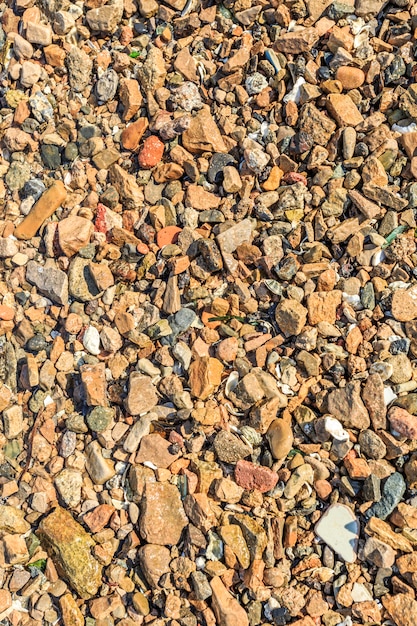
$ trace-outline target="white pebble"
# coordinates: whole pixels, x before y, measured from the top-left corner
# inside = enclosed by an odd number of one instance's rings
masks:
[[[394,392],[391,387],[385,387],[384,390],[384,402],[387,407],[391,402],[393,402],[398,397]]]
[[[100,338],[98,330],[94,326],[89,326],[86,330],[83,337],[83,346],[90,354],[94,355],[98,355],[100,352]]]
[[[324,424],[325,431],[329,434],[335,439],[339,441],[345,441],[349,439],[349,435],[345,429],[344,431],[342,424],[336,418],[330,417],[326,417]]]

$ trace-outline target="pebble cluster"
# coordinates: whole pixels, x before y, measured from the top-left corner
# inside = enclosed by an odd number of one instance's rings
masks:
[[[416,5],[410,0],[123,0],[17,0],[0,5],[0,623],[15,626],[286,626],[414,626],[417,613],[417,116]]]

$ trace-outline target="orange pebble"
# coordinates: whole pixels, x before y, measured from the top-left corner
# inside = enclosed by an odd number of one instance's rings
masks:
[[[169,244],[176,243],[178,236],[182,229],[176,226],[168,226],[161,229],[157,234],[157,243],[160,248]]]
[[[13,308],[10,307],[5,305],[0,305],[0,319],[5,321],[9,321],[13,320],[15,312],[14,312]]]
[[[138,244],[137,243],[136,249],[137,247],[137,252],[140,254],[147,254],[149,251],[149,246],[146,244],[142,242]]]
[[[221,321],[214,321],[210,322],[209,320],[214,317],[216,317],[217,316],[210,311],[208,310],[203,310],[202,314],[201,315],[201,320],[204,325],[209,328],[214,329],[221,325]]]

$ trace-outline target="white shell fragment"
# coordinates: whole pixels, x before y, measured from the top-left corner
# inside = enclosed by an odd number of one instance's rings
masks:
[[[356,559],[360,526],[358,520],[348,506],[337,503],[330,506],[326,512],[315,526],[315,531],[318,536],[346,562],[353,563]]]

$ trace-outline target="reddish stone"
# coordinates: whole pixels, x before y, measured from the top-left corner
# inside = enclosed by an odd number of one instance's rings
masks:
[[[402,408],[395,406],[390,409],[388,413],[388,419],[391,425],[392,429],[399,433],[402,436],[408,439],[417,439],[417,416],[412,415]]]
[[[182,229],[177,226],[168,226],[161,229],[157,234],[157,244],[159,248],[161,248],[169,244],[174,243],[177,241],[178,236]]]
[[[267,467],[254,465],[253,463],[243,460],[239,460],[236,465],[235,470],[235,480],[237,484],[247,490],[251,490],[256,489],[262,493],[269,491],[274,488],[278,481],[278,474]]]
[[[85,514],[83,520],[93,534],[101,531],[108,523],[115,510],[114,506],[106,504],[102,504]]]
[[[164,143],[156,136],[152,135],[145,140],[142,148],[139,154],[138,158],[139,166],[145,169],[150,169],[157,165],[161,160],[163,155],[164,149]]]

